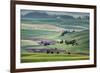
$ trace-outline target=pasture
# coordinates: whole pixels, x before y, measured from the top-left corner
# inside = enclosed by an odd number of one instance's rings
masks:
[[[44,16],[46,15],[45,12],[40,13],[38,12],[41,16],[35,15],[37,14],[33,15],[26,17],[25,16],[21,18],[21,62],[41,62],[58,61],[65,61],[82,60],[88,60],[89,58],[89,19],[81,18],[82,19],[75,18],[71,16],[66,16],[66,17],[62,15],[53,15],[54,17],[49,16],[51,15]],[[55,48],[59,49],[63,49],[71,53],[69,54],[58,54],[52,53],[54,54],[40,53],[34,53],[31,51],[28,50],[33,49],[45,49],[45,48],[50,50],[51,49],[55,49]],[[44,17],[43,19],[42,15],[42,13]],[[30,17],[32,16],[37,16],[35,17]],[[35,12],[31,13],[34,14],[34,13]],[[29,14],[31,14],[30,12]],[[69,17],[71,18],[68,18]]]
[[[44,62],[57,61],[68,61],[81,60],[85,60],[89,59],[89,56],[85,55],[73,54],[70,55],[66,54],[52,54],[38,53],[22,53],[21,56],[21,62],[23,63],[28,62],[26,63],[37,62]]]

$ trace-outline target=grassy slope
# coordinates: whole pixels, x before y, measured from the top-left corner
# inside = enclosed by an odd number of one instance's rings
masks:
[[[64,61],[77,60],[85,60],[89,59],[89,56],[85,55],[71,54],[72,55],[61,54],[57,55],[59,54],[47,54],[33,53],[23,53],[21,56],[21,62],[24,62],[22,63],[27,62],[45,62],[49,61],[47,62],[52,61]]]
[[[23,52],[21,56],[21,62],[40,62],[55,61],[67,61],[72,60],[70,61],[75,60],[85,60],[89,59],[89,56],[87,55],[71,54],[71,55],[62,54],[56,55],[58,54],[41,54],[37,53],[33,54],[35,53],[30,53],[24,50],[24,48],[22,49],[23,51],[21,52]],[[87,43],[88,39],[88,34],[87,36],[88,32],[89,31],[84,31],[80,32],[71,34],[73,33],[65,34],[67,35],[63,36],[63,39],[68,39],[69,37],[69,39],[73,38],[74,40],[74,38],[80,41],[77,42],[81,43],[77,46],[67,45],[63,44],[59,44],[44,46],[34,46],[37,45],[35,41],[34,40],[34,44],[32,41],[24,41],[26,40],[22,41],[25,42],[22,44],[27,45],[25,44],[30,43],[33,45],[29,45],[27,46],[32,46],[34,49],[34,47],[39,48],[39,47],[42,48],[40,47],[49,48],[54,48],[55,47],[60,48],[64,48],[71,52],[75,52],[88,53],[89,52],[88,48],[89,50],[88,45],[88,41]],[[42,35],[42,38],[50,38],[53,36],[51,36],[49,34],[49,36]],[[62,39],[61,35],[60,37],[59,34],[56,34],[56,38],[55,39]],[[53,39],[55,38],[52,38]]]
[[[62,37],[61,36],[58,38],[66,40],[76,39],[79,45],[75,46],[69,46],[71,45],[67,46],[67,48],[71,48],[71,50],[75,51],[76,50],[80,52],[88,52],[89,50],[89,31],[87,30],[79,32],[77,32],[69,33]]]
[[[79,45],[76,46],[75,44],[75,46],[62,44],[58,44],[58,43],[54,45],[42,46],[39,47],[52,48],[56,48],[54,47],[59,48],[63,48],[68,50],[72,52],[74,51],[75,52],[88,52],[89,50],[89,34],[88,36],[89,32],[88,30],[87,30],[79,32],[69,33],[63,36],[60,36],[60,34],[56,32],[48,31],[46,31],[42,30],[44,31],[40,30],[32,30],[34,31],[30,30],[25,30],[21,32],[25,32],[23,34],[24,36],[28,36],[28,38],[34,36],[34,37],[43,38],[47,39],[46,38],[48,39],[55,40],[55,41],[61,39],[65,40],[69,40],[76,39],[79,44]],[[37,42],[33,41],[34,43],[30,42],[31,43],[33,43],[30,45],[34,47],[34,44],[35,46]],[[22,42],[22,45],[25,45],[24,42]],[[26,43],[29,43],[29,42],[28,42],[24,40]],[[29,46],[27,44],[26,45]]]
[[[70,19],[63,19],[63,20],[59,20],[59,19],[51,19],[49,18],[49,19],[47,18],[47,19],[23,19],[21,20],[21,23],[25,23],[25,24],[37,24],[38,25],[38,24],[51,24],[51,25],[55,25],[59,27],[62,27],[62,28],[69,29],[70,28],[70,29],[73,28],[72,26],[83,26],[83,27],[90,27],[88,25],[89,24],[89,20],[79,20],[79,19],[74,19],[74,20],[72,19],[71,21]],[[80,29],[80,28],[75,28],[75,29]],[[81,29],[82,29],[82,28]]]
[[[88,53],[89,51],[89,34],[88,36],[89,32],[88,30],[84,30],[86,31],[76,32],[67,34],[64,36],[60,36],[59,34],[55,36],[57,37],[54,38],[54,40],[64,39],[62,40],[69,40],[76,39],[79,45],[72,46],[72,45],[58,44],[58,43],[54,45],[49,45],[45,47],[50,48],[56,48],[54,47],[59,48],[63,48],[69,51],[74,52],[79,52],[86,53],[84,52]],[[52,36],[47,36],[48,39],[50,37]],[[44,35],[45,39],[46,37],[46,35],[45,37]],[[54,36],[54,35],[53,34],[53,36]]]
[[[26,29],[28,30],[24,29],[26,30],[20,29],[22,30],[21,33],[22,33],[21,36],[21,38],[24,40],[21,42],[22,46],[20,47],[25,46],[26,46],[27,49],[27,46],[35,47],[37,48],[41,47],[48,48],[55,48],[55,47],[59,48],[63,48],[69,50],[67,51],[76,52],[89,53],[89,45],[88,47],[89,43],[89,32],[88,30],[80,32],[77,32],[69,33],[64,36],[60,36],[60,33],[52,31],[46,30],[34,30]],[[24,49],[26,48],[22,48],[21,62],[38,62],[42,61],[40,62],[49,61],[60,61],[64,60],[62,61],[67,60],[82,60],[89,59],[89,56],[87,55],[80,55],[78,54],[74,55],[76,54],[68,55],[61,55],[63,54],[59,55],[53,54],[54,55],[50,54],[38,54],[30,53],[30,56],[29,53]],[[66,40],[74,39],[78,40],[79,45],[77,46],[68,45],[62,44],[57,44],[53,45],[43,46],[39,45],[41,46],[35,46],[38,45],[36,41],[31,40],[31,41],[27,39],[31,37],[35,37],[49,39],[56,40],[65,39],[63,40],[67,39]],[[52,25],[56,25],[62,27],[64,27],[64,29],[66,25],[66,30],[68,28],[64,21],[64,23],[62,23],[58,22],[60,21],[54,21],[54,20],[49,22],[48,20],[44,20],[47,24],[48,22]],[[24,23],[34,23],[40,24],[43,23],[41,24],[45,23],[43,21],[39,21],[35,20],[34,22],[32,19],[32,22],[31,21],[27,21]],[[71,23],[69,20],[68,24],[72,24]],[[62,26],[58,25],[60,24],[64,25]],[[81,25],[84,26],[88,26],[86,25]],[[71,26],[73,25],[69,25]],[[73,27],[69,27],[71,28]]]
[[[27,29],[29,30],[26,29],[22,29],[21,32],[22,34],[20,35],[24,38],[25,36],[26,38],[31,37],[41,37],[45,35],[46,36],[57,34],[56,35],[59,33],[53,31],[45,30],[35,30],[34,29],[32,30]]]

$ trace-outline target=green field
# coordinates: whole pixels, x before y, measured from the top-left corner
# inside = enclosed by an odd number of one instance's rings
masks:
[[[31,31],[27,30],[29,31],[25,30],[22,30],[23,33],[21,34],[25,36],[23,36],[24,42],[22,42],[22,45],[24,45],[24,46],[22,46],[23,48],[25,46],[26,49],[28,47],[37,48],[41,47],[44,48],[56,48],[54,47],[59,48],[63,48],[69,51],[74,52],[83,52],[81,53],[85,52],[83,53],[88,53],[89,51],[88,47],[89,49],[89,33],[88,35],[89,31],[87,30],[79,32],[69,33],[64,36],[60,36],[60,34],[56,32],[52,31],[46,31],[42,30],[44,31],[40,30],[29,30]],[[25,41],[25,40],[31,41],[29,40],[28,40],[31,36],[32,38],[32,36],[40,38],[50,39],[51,40],[56,40],[54,41],[58,40],[62,40],[60,39],[67,40],[68,39],[69,40],[73,38],[74,39],[76,39],[79,44],[79,45],[72,46],[72,45],[58,44],[58,43],[54,45],[42,46],[44,45],[35,46],[39,44],[35,41],[33,40],[31,40],[32,41],[29,45],[28,43],[30,42]],[[44,35],[45,34],[47,35]]]
[[[67,50],[71,52],[72,53],[84,53],[88,54],[89,52],[89,47],[88,43],[89,45],[88,37],[90,37],[86,34],[88,34],[88,31],[84,31],[80,32],[77,33],[75,31],[72,35],[72,33],[67,34],[64,36],[63,37],[59,36],[59,33],[54,34],[50,32],[49,33],[48,35],[40,34],[41,35],[37,34],[38,35],[40,36],[38,37],[47,38],[52,40],[56,40],[55,41],[63,38],[64,39],[69,39],[74,38],[78,40],[79,45],[71,46],[73,45],[58,44],[58,43],[54,45],[42,46],[44,45],[40,45],[35,41],[33,40],[29,41],[31,40],[25,41],[26,40],[22,41],[22,51],[21,58],[21,62],[40,62],[55,61],[67,61],[71,60],[69,61],[76,60],[87,60],[89,59],[89,55],[73,54],[67,55],[69,54],[53,54],[37,53],[31,53],[26,51],[25,49],[29,47],[34,48],[38,48],[36,49],[41,48],[56,48],[54,47],[58,48],[62,48]],[[36,34],[37,30],[32,31],[34,32],[31,31],[33,37],[34,36],[35,38]],[[30,32],[29,34],[25,34],[31,37]],[[43,32],[44,31],[40,31],[39,33]],[[25,39],[27,39],[26,37]],[[53,36],[50,36],[51,35]]]
[[[89,58],[89,19],[75,19],[61,18],[62,16],[60,18],[62,19],[58,19],[57,15],[56,18],[21,18],[21,62],[41,62],[58,61],[67,61],[71,60],[69,61],[78,60],[88,60]],[[51,49],[57,48],[59,49],[63,49],[71,53],[69,54],[56,54],[38,53],[33,52],[33,53],[27,50],[31,48],[32,49],[36,48],[34,49],[44,49],[42,48]],[[49,40],[57,43],[53,44],[47,45],[45,46],[38,43],[44,40]],[[61,43],[58,42],[62,40],[65,41],[65,40],[69,41],[74,40],[78,43],[77,45],[67,44],[65,42]],[[63,35],[64,36],[60,35],[65,31],[69,31]]]
[[[89,59],[89,56],[76,54],[66,55],[68,54],[58,54],[60,55],[56,54],[45,54],[41,53],[43,54],[37,53],[25,53],[21,54],[22,59],[21,57],[21,62],[44,62],[57,61],[65,61],[78,60],[85,60]]]

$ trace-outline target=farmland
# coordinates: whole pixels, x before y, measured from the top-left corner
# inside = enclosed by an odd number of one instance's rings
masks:
[[[88,60],[89,58],[89,19],[78,19],[72,18],[70,15],[69,18],[68,18],[61,16],[56,16],[51,18],[50,16],[46,16],[42,18],[37,16],[39,18],[34,18],[28,17],[28,15],[22,17],[21,22],[21,62],[38,62],[55,61],[61,61],[78,60]],[[31,51],[28,50],[33,49],[45,49],[43,48],[48,49],[52,49],[56,48],[59,49],[63,49],[70,53],[71,54],[65,53],[67,54],[58,54],[52,53],[54,54],[48,53],[50,54],[44,53],[35,53]],[[53,42],[53,44],[45,45],[39,43],[42,41],[48,41]],[[76,43],[68,43],[74,40],[75,42]],[[68,44],[67,45],[65,41],[67,41]],[[44,15],[46,15],[45,13]],[[34,15],[34,12],[33,13]],[[36,17],[36,14],[35,15]]]
[[[56,61],[64,61],[77,60],[85,60],[89,59],[89,57],[85,55],[86,56],[82,55],[74,54],[69,55],[61,54],[50,54],[36,53],[25,53],[20,56],[22,56],[21,61],[22,62],[28,62],[26,63],[31,62],[43,62]],[[59,58],[58,59],[58,57],[59,57]]]

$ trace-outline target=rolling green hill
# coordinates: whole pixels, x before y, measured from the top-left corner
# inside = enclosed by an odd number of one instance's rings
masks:
[[[58,43],[54,45],[42,46],[41,44],[41,47],[48,48],[56,48],[54,47],[58,48],[62,48],[68,50],[72,52],[87,52],[88,54],[89,50],[89,30],[86,30],[78,32],[74,32],[68,33],[63,36],[60,36],[61,33],[56,32],[52,31],[47,30],[49,31],[43,30],[22,30],[22,39],[25,40],[30,40],[38,44],[37,41],[34,40],[34,38],[36,38],[47,39],[56,41],[59,40],[70,40],[75,39],[77,41],[78,45],[72,46],[72,45],[58,44]],[[27,44],[23,46],[26,46],[27,49],[27,45],[28,47],[30,46],[34,48],[34,47],[35,46],[35,49],[37,47],[37,48],[40,46],[36,46],[34,45],[37,45],[33,43],[31,42],[29,43],[32,43],[33,44],[29,45],[29,46]],[[24,43],[23,41],[22,44]]]
[[[27,25],[28,24],[38,24],[36,25],[41,24],[48,24],[52,25],[63,28],[68,29],[74,29],[79,30],[77,29],[81,30],[85,29],[89,29],[89,20],[83,19],[85,20],[75,19],[63,19],[51,18],[53,19],[49,18],[45,18],[39,19],[40,18],[36,19],[37,18],[31,19],[27,18],[25,19],[21,19],[21,23],[23,23]]]
[[[21,62],[37,62],[58,61],[81,60],[88,60],[89,58],[89,21],[90,17],[89,13],[73,12],[67,12],[53,11],[49,11],[29,10],[21,10]],[[54,53],[46,53],[47,51],[45,53],[41,53],[33,52],[33,49],[37,50],[42,49],[43,52],[43,49],[61,49],[65,50],[66,53],[59,53],[59,54],[52,52]],[[44,41],[48,42],[48,41],[53,43],[53,44],[46,45],[42,44],[40,43]],[[72,43],[68,44],[64,41],[71,42],[72,40],[76,41],[74,45]]]
[[[22,50],[21,57],[21,61],[22,63],[35,62],[42,62],[57,61],[67,61],[82,60],[88,60],[89,58],[89,32],[88,30],[77,32],[70,33],[63,35],[65,36],[60,36],[59,32],[58,34],[57,32],[55,35],[50,32],[48,35],[43,35],[43,34],[45,31],[40,30],[42,31],[40,32],[44,32],[42,33],[37,33],[36,34],[37,30],[34,30],[33,34],[32,32],[33,36],[35,32],[36,35],[34,36],[38,35],[38,36],[37,37],[46,38],[50,39],[51,37],[51,39],[56,41],[57,40],[63,40],[61,39],[65,40],[65,39],[67,40],[76,39],[78,43],[78,45],[72,46],[73,45],[58,44],[58,43],[54,45],[50,45],[46,46],[40,45],[35,41],[31,39],[27,40],[25,39],[21,41],[21,45],[22,43],[21,48],[22,46],[21,52]],[[55,48],[65,49],[71,53],[70,55],[66,54],[54,54],[38,53],[33,53],[29,52],[26,50],[24,49],[28,48],[29,48],[29,47],[37,49],[40,48],[38,49],[42,48],[46,48],[51,49],[49,48],[53,48],[57,47]],[[86,54],[88,55],[83,55],[82,53]],[[30,33],[27,33],[28,36]],[[26,34],[23,34],[24,37]],[[31,33],[32,31],[32,30],[30,31]],[[39,37],[39,34],[41,34],[40,35]],[[54,36],[56,37],[53,37]]]

